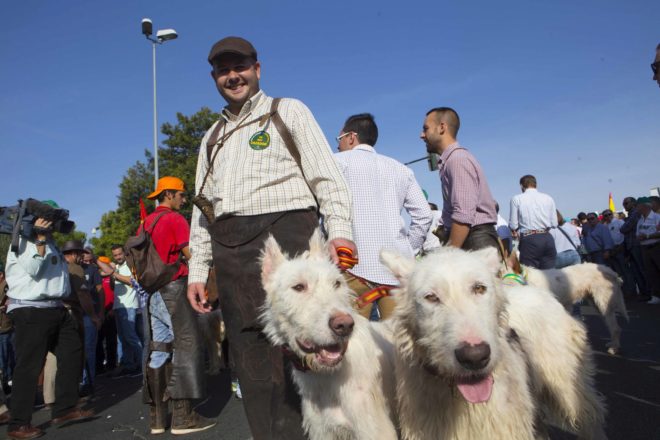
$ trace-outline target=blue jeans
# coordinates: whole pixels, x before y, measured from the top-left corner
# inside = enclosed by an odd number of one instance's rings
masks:
[[[2,377],[3,385],[6,385],[8,381],[12,380],[15,363],[14,340],[14,331],[12,330],[8,332],[0,334],[0,370],[2,370]]]
[[[122,354],[120,364],[128,368],[135,369],[140,369],[142,357],[142,345],[136,330],[136,322],[137,308],[117,308],[114,310],[118,333],[121,344]]]
[[[578,252],[574,249],[571,249],[558,253],[556,257],[555,268],[558,269],[569,266],[581,263],[581,258]]]
[[[170,315],[160,293],[156,291],[151,297],[149,301],[149,308],[151,328],[151,337],[154,342],[163,342],[168,343],[173,341],[174,337]],[[168,360],[171,354],[167,352],[157,351],[152,351],[149,361],[149,367],[154,369],[159,368]]]
[[[91,319],[87,315],[83,316],[84,334],[84,342],[85,362],[83,372],[83,378],[82,383],[85,385],[92,385],[95,377],[96,363],[96,354],[97,330]]]

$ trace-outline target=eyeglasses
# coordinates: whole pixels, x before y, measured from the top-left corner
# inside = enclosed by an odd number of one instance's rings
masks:
[[[613,216],[613,213],[604,213],[601,215],[606,216]]]
[[[342,138],[346,136],[355,133],[353,132],[345,132],[345,133],[340,135],[335,138],[337,142],[340,142]]]
[[[596,217],[587,217],[587,220],[590,221],[596,220]]]
[[[651,68],[654,74],[657,74],[660,67],[660,61],[658,61],[651,64]]]

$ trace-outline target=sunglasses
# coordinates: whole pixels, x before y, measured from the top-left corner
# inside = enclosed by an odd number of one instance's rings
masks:
[[[613,213],[604,213],[603,216],[613,216]]]
[[[340,142],[342,138],[348,135],[353,134],[353,132],[349,132],[351,131],[347,132],[343,133],[345,134],[340,135],[335,138],[337,142]]]

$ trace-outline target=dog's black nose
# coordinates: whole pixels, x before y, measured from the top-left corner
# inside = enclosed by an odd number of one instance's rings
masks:
[[[332,316],[329,321],[329,325],[330,327],[336,335],[343,337],[349,336],[352,332],[354,326],[354,322],[353,318],[349,315],[344,313],[339,313]]]
[[[490,357],[490,348],[488,344],[484,342],[475,345],[465,344],[455,350],[455,356],[459,363],[464,367],[471,370],[478,370],[483,368],[488,364]]]

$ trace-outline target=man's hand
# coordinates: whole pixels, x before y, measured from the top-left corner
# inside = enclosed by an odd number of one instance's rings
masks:
[[[35,228],[40,232],[37,232],[36,237],[39,240],[43,241],[47,239],[47,234],[42,232],[42,231],[46,230],[50,230],[54,222],[46,220],[42,218],[37,218],[34,224]]]
[[[188,285],[187,296],[189,302],[192,308],[196,311],[203,314],[211,311],[211,307],[206,298],[205,283],[196,282]]]
[[[345,247],[351,250],[353,254],[353,258],[358,258],[357,249],[355,243],[349,240],[341,238],[337,238],[328,242],[330,253],[334,264],[339,264],[339,257],[337,253],[337,249],[341,247]]]

